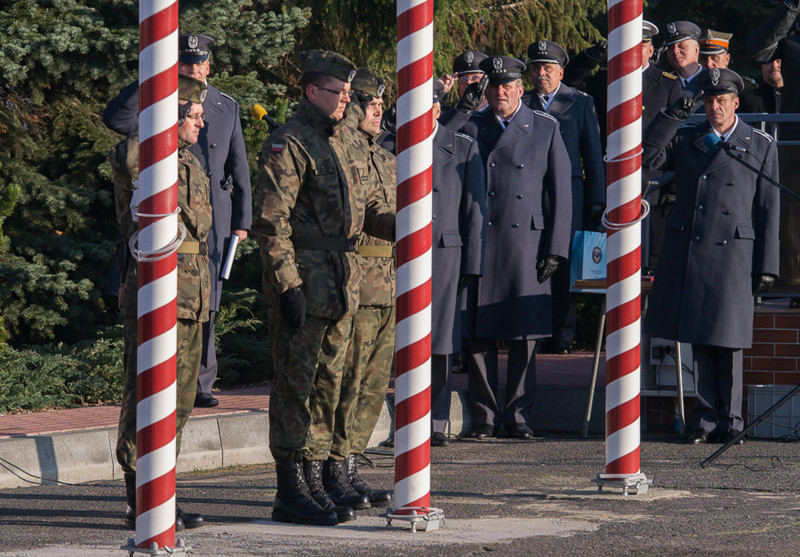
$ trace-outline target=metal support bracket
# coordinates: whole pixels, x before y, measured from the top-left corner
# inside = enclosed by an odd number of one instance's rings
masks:
[[[164,555],[171,555],[180,556],[189,555],[191,552],[191,548],[186,546],[182,538],[177,538],[175,547],[171,548],[167,547],[159,548],[156,542],[153,542],[149,548],[136,547],[134,538],[129,538],[127,544],[119,547],[123,550],[128,551],[129,557],[133,557],[137,554],[151,555],[155,555],[159,556]]]
[[[389,507],[383,516],[387,519],[387,527],[392,527],[392,520],[399,520],[411,523],[411,532],[416,533],[418,529],[426,532],[438,530],[444,522],[444,514],[443,510],[435,508],[419,507],[406,507],[398,510],[405,511],[404,514],[400,514]]]
[[[647,493],[652,480],[648,479],[643,473],[633,474],[623,477],[619,477],[619,475],[613,475],[600,473],[592,481],[598,484],[598,491],[602,491],[604,486],[622,487],[623,491],[623,495],[627,496],[631,494],[636,495],[642,495]],[[633,493],[629,492],[633,487]]]

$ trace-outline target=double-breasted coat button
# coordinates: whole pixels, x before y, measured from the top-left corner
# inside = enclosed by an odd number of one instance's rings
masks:
[[[700,240],[700,236],[699,235],[696,235],[695,237],[694,235],[694,239],[695,241],[699,241]]]
[[[731,214],[731,211],[726,209],[722,211],[722,214],[727,216]]]
[[[515,197],[517,197],[517,199],[523,199],[523,194],[519,194]]]
[[[493,197],[495,196],[495,192],[494,191],[490,191],[488,194],[489,197]]]
[[[698,211],[703,211],[704,208],[703,205],[698,205],[697,208]]]
[[[487,226],[492,226],[493,224],[490,220],[487,224]]]
[[[434,187],[433,189],[432,187],[432,191],[437,192],[439,191],[439,188],[438,187]]]
[[[519,223],[515,223],[510,226],[513,228],[517,228],[519,227]]]
[[[517,165],[518,170],[519,169],[523,169],[524,168],[524,164],[521,164]]]
[[[489,167],[491,167],[492,168],[496,166],[496,163],[492,162],[490,164],[489,162]]]
[[[209,145],[210,148],[214,148],[217,146],[215,145],[217,144],[213,143]]]

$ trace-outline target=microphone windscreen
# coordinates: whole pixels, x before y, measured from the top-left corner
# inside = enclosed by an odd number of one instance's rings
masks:
[[[721,137],[715,133],[712,132],[703,137],[703,143],[707,148],[711,149],[715,149],[719,148],[719,144],[721,141]]]
[[[264,119],[262,118],[267,115],[266,109],[260,105],[256,104],[251,107],[250,112],[250,116],[254,118],[258,120]]]

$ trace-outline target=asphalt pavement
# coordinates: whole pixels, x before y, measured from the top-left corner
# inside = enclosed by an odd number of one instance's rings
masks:
[[[229,468],[178,476],[178,501],[186,511],[203,513],[209,523],[204,528],[178,533],[193,554],[234,557],[271,555],[350,556],[423,555],[452,556],[489,554],[518,556],[589,555],[593,557],[710,555],[769,556],[800,555],[800,443],[752,440],[731,449],[705,469],[698,464],[720,445],[687,446],[675,434],[645,435],[641,447],[641,470],[653,483],[646,494],[624,495],[621,489],[606,487],[602,491],[591,481],[604,471],[604,442],[601,438],[539,437],[527,442],[508,439],[455,441],[450,447],[432,449],[431,506],[442,509],[445,519],[438,530],[412,533],[408,524],[395,521],[388,527],[384,509],[361,510],[356,521],[333,527],[291,526],[270,521],[276,479],[271,465]],[[134,533],[123,528],[124,486],[118,479],[71,485],[43,485],[0,490],[0,556],[125,556],[121,548]],[[376,468],[362,467],[362,475],[375,487],[392,488],[393,458],[389,449],[372,453]]]

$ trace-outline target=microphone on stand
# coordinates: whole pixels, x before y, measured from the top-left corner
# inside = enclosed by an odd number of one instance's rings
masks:
[[[731,152],[749,153],[748,149],[739,146],[727,141],[723,141],[721,137],[715,133],[712,132],[703,137],[703,144],[710,149],[722,149]]]
[[[251,107],[250,112],[251,117],[257,120],[262,120],[266,122],[271,131],[276,128],[280,127],[280,124],[268,115],[267,111],[262,105],[256,104]]]

